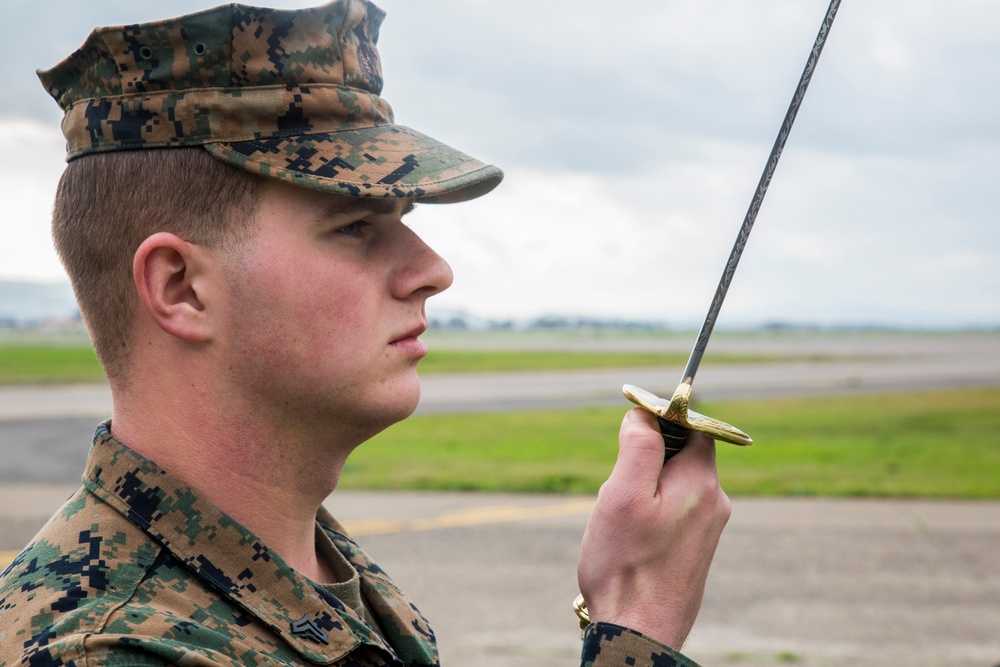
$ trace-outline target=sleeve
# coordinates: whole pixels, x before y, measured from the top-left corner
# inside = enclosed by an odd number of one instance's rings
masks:
[[[680,653],[648,637],[622,626],[608,623],[592,623],[584,630],[581,667],[699,667],[696,663]]]

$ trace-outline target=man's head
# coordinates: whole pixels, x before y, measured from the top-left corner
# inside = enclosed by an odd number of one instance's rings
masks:
[[[144,240],[158,232],[168,232],[205,248],[221,249],[223,245],[248,239],[254,232],[254,211],[267,183],[265,179],[221,163],[199,148],[100,153],[68,163],[60,181],[54,205],[52,230],[55,246],[69,275],[97,353],[111,382],[121,385],[126,381],[139,300],[133,278],[133,257]]]
[[[132,314],[140,303],[132,283],[133,256],[145,237],[166,230],[189,242],[215,248],[253,233],[254,205],[271,179],[318,191],[351,197],[434,202],[462,201],[486,193],[498,184],[503,173],[417,132],[395,124],[391,108],[380,96],[383,75],[375,46],[384,12],[365,0],[339,0],[311,10],[278,10],[232,5],[155,23],[96,29],[77,52],[39,77],[66,113],[63,125],[70,163],[57,196],[54,228],[57,246],[66,265],[99,354],[112,380],[124,379],[128,363]]]

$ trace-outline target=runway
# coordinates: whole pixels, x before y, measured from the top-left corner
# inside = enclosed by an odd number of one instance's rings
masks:
[[[695,383],[696,400],[756,398],[1000,385],[1000,334],[940,335],[880,335],[723,339],[717,345],[721,353],[786,356],[795,360],[765,363],[713,364],[708,358]],[[77,481],[96,422],[111,415],[111,394],[106,384],[57,386],[0,386],[0,448],[6,460],[0,468],[0,483],[18,481],[45,483]],[[626,382],[669,397],[683,369],[675,367],[582,371],[433,375],[422,377],[422,399],[417,414],[564,408],[576,408],[592,405],[621,405],[624,410],[631,406],[621,396],[621,388]]]
[[[734,498],[733,515],[721,541],[708,582],[702,611],[684,651],[701,664],[747,666],[994,667],[1000,660],[1000,503],[894,500]],[[547,667],[578,664],[580,641],[571,603],[576,594],[575,567],[581,535],[594,500],[590,497],[504,494],[335,492],[326,504],[431,620],[441,644],[442,664],[482,667]],[[32,532],[73,489],[73,485],[4,485],[0,485],[0,558],[13,556],[21,537]]]

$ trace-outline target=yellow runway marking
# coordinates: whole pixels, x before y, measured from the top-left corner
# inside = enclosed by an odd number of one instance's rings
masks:
[[[552,505],[536,506],[498,506],[467,509],[434,517],[421,518],[406,522],[392,521],[344,521],[343,524],[351,535],[370,535],[420,531],[522,521],[536,519],[589,514],[593,510],[595,499],[576,499]]]
[[[475,508],[444,514],[438,516],[415,519],[410,521],[372,520],[344,521],[343,525],[353,536],[388,534],[474,526],[487,524],[506,523],[546,518],[583,515],[588,514],[593,510],[595,498],[570,500],[552,505],[532,506],[521,506],[511,505]],[[0,551],[0,569],[5,568],[17,555],[20,551]]]

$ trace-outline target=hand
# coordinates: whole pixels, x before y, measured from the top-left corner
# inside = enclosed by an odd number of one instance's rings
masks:
[[[729,499],[719,486],[713,439],[693,431],[682,451],[664,464],[664,446],[655,416],[638,408],[627,413],[620,429],[618,458],[610,477],[601,488],[595,508],[584,535],[578,569],[578,579],[592,622],[610,622],[638,631],[679,651],[700,609],[707,575],[721,534],[732,510]]]

